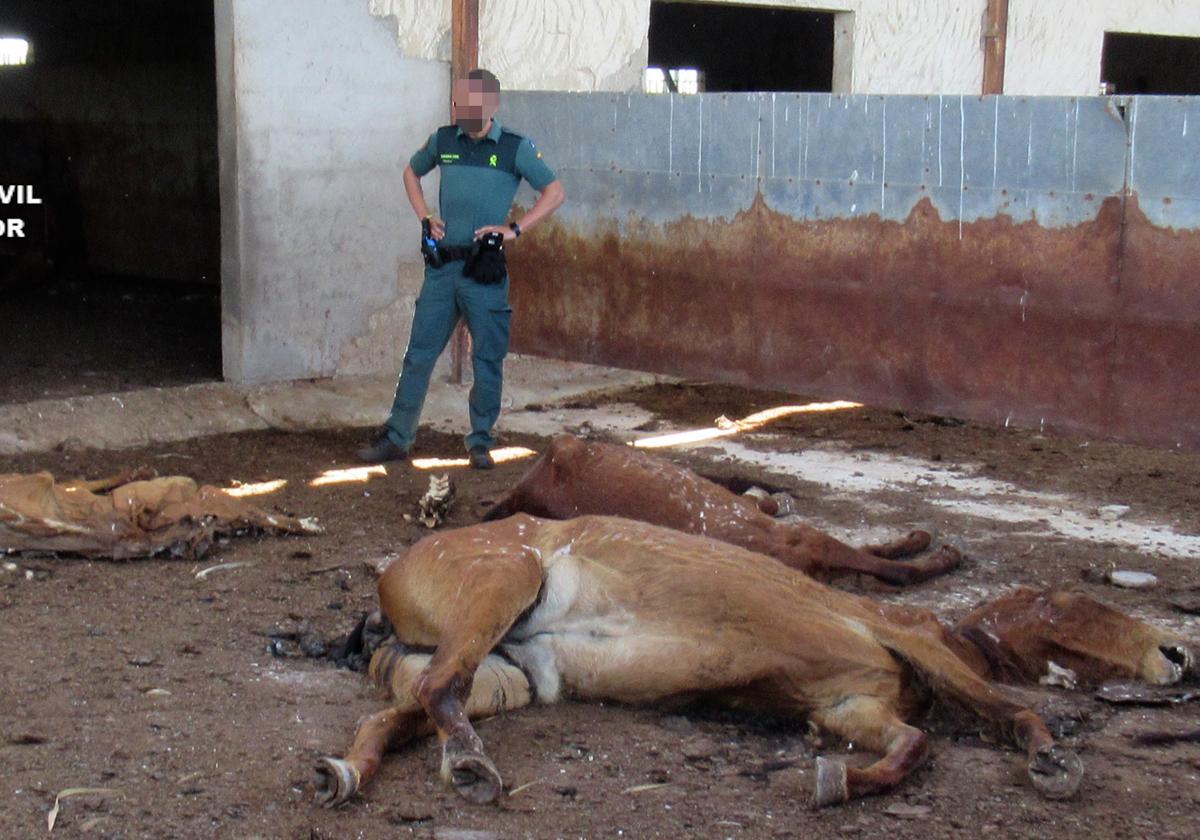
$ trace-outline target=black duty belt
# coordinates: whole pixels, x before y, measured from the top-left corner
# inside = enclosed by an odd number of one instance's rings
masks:
[[[443,263],[464,260],[471,254],[474,246],[460,246],[444,245],[438,244],[438,251],[442,258]]]

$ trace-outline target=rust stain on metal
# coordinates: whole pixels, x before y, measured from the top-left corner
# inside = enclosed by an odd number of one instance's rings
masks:
[[[1132,430],[1128,437],[1163,444],[1180,444],[1189,448],[1200,448],[1200,388],[1195,371],[1200,357],[1200,284],[1197,280],[1197,268],[1200,264],[1200,231],[1166,228],[1154,225],[1140,208],[1136,196],[1131,196],[1126,209],[1126,249],[1120,287],[1120,300],[1113,374],[1116,402],[1113,421],[1121,430]]]
[[[513,249],[514,350],[634,369],[702,377],[1024,426],[1052,428],[1150,443],[1200,447],[1200,398],[1186,367],[1200,355],[1200,287],[1187,271],[1200,261],[1200,231],[1167,231],[1154,227],[1130,200],[1125,210],[1128,248],[1121,276],[1121,199],[1097,201],[1095,218],[1074,226],[1050,228],[1002,215],[967,223],[943,219],[929,198],[921,200],[903,222],[873,217],[802,222],[768,208],[761,197],[731,220],[683,218],[662,226],[639,220],[603,221],[584,233],[553,221]]]

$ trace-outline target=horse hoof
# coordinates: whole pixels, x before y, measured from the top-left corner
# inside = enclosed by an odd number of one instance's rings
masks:
[[[913,526],[913,530],[910,533],[910,537],[924,534],[929,536],[929,542],[926,547],[938,542],[941,538],[941,533],[937,525],[932,522],[919,522]]]
[[[1165,680],[1162,684],[1173,684],[1193,680],[1198,673],[1196,656],[1190,648],[1181,643],[1172,642],[1167,644],[1160,645],[1159,652],[1167,664]]]
[[[969,558],[966,543],[962,538],[956,536],[949,538],[936,538],[931,546],[931,553],[923,561],[933,574],[933,576],[944,574],[957,569]]]
[[[817,809],[836,804],[844,803],[848,798],[847,773],[845,764],[840,761],[818,756],[816,763],[816,782],[813,800],[813,807]]]
[[[1066,799],[1075,795],[1082,781],[1084,770],[1082,762],[1074,752],[1056,744],[1037,751],[1031,759],[1028,766],[1029,775],[1033,785],[1043,797],[1054,800]]]
[[[938,534],[934,526],[925,524],[920,524],[906,536],[905,540],[914,554],[922,552],[928,549],[938,538]]]
[[[316,803],[325,807],[333,807],[347,801],[357,792],[360,782],[360,774],[354,766],[343,760],[330,757],[322,757],[317,763],[314,769],[316,774],[314,799]]]
[[[483,753],[462,753],[449,758],[450,781],[457,792],[470,802],[477,804],[485,804],[495,801],[502,791],[502,780],[493,762]]]

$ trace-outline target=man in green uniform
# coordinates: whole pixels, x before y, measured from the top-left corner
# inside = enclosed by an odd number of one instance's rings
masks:
[[[453,84],[453,125],[440,127],[411,159],[403,174],[407,198],[437,247],[427,248],[425,279],[416,306],[410,338],[389,419],[373,445],[358,452],[360,460],[372,463],[407,459],[414,440],[434,364],[446,346],[460,317],[464,318],[472,339],[473,386],[469,395],[470,434],[465,438],[472,468],[491,469],[492,429],[501,411],[502,365],[508,349],[511,311],[508,301],[508,282],[501,249],[554,212],[566,198],[560,182],[529,140],[501,126],[494,118],[501,97],[497,77],[485,70],[474,70]],[[532,208],[521,219],[505,224],[522,177],[540,194]],[[439,213],[430,212],[419,179],[440,165]],[[490,269],[476,270],[474,265],[486,263]]]

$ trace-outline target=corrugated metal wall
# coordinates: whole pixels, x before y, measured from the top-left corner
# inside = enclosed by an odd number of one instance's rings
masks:
[[[532,135],[562,178],[570,199],[554,220],[512,249],[515,348],[541,355],[758,385],[1023,426],[1042,426],[1165,445],[1200,446],[1200,392],[1193,373],[1200,351],[1200,101],[1177,98],[1047,98],[790,94],[708,94],[697,96],[507,93],[500,120]]]

